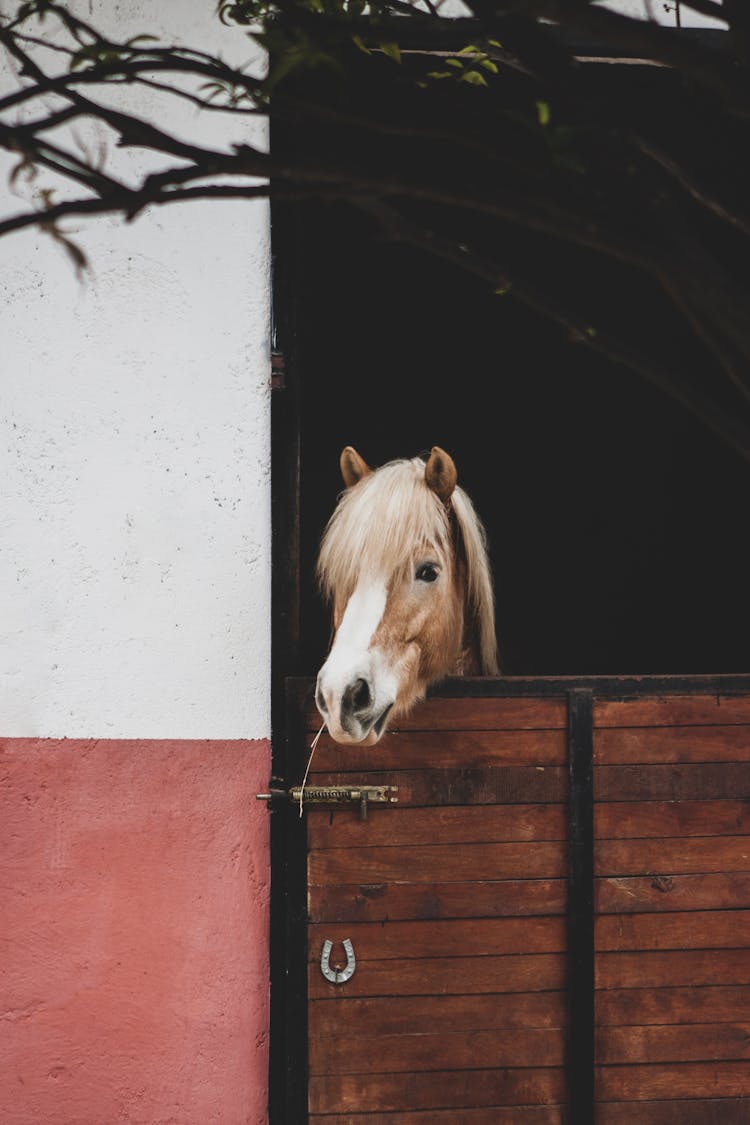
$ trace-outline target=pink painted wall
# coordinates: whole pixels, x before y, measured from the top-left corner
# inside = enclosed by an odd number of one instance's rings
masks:
[[[0,1005],[0,1120],[5,1125],[210,1125],[262,1125],[266,1122],[268,995],[268,812],[254,797],[268,785],[270,748],[266,740],[221,741],[0,739]]]

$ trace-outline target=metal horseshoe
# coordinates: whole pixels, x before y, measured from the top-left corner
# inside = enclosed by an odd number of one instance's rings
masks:
[[[356,962],[352,942],[348,939],[344,939],[342,943],[347,959],[347,963],[345,969],[331,969],[330,964],[330,956],[333,946],[332,941],[326,939],[324,943],[321,958],[321,971],[326,980],[332,983],[341,984],[349,980],[355,972]]]

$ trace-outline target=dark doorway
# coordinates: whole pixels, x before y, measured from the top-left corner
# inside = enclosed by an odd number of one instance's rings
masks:
[[[487,528],[496,579],[498,632],[503,673],[510,675],[704,673],[738,672],[745,668],[749,614],[750,530],[746,510],[750,481],[749,466],[679,405],[631,373],[573,343],[518,302],[454,268],[382,239],[372,226],[342,205],[310,204],[297,211],[297,363],[300,379],[301,447],[300,556],[301,563],[300,672],[314,673],[328,645],[328,622],[313,580],[317,542],[339,492],[338,455],[342,445],[353,444],[373,466],[395,457],[416,455],[439,443],[450,452]],[[612,302],[628,300],[605,275],[601,286]]]

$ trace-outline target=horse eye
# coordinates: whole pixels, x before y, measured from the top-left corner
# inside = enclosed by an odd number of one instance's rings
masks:
[[[438,577],[438,570],[432,563],[424,563],[417,568],[415,576],[416,580],[430,583],[435,581]]]

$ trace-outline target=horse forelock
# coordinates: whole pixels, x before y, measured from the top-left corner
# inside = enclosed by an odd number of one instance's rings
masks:
[[[414,547],[420,544],[430,545],[448,557],[450,550],[450,524],[444,507],[424,481],[424,461],[416,459],[388,462],[343,493],[325,529],[318,558],[317,574],[322,590],[329,599],[348,599],[360,580],[375,575],[386,576],[395,575],[411,564]]]
[[[363,577],[395,575],[412,564],[415,546],[433,547],[448,560],[452,554],[452,533],[449,511],[425,482],[425,465],[421,458],[388,462],[343,493],[324,531],[318,558],[317,573],[322,592],[331,601],[345,604]],[[469,497],[460,487],[456,487],[451,498],[451,505],[462,541],[466,568],[468,610],[476,632],[475,644],[482,674],[497,674],[493,584],[487,551],[485,531]]]

